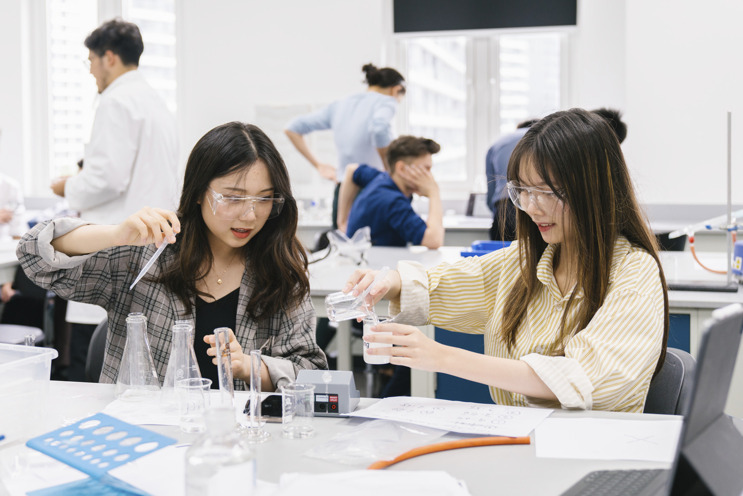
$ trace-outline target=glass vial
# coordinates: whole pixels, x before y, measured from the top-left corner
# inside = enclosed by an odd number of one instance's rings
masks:
[[[147,335],[147,321],[145,316],[140,313],[128,315],[126,320],[127,326],[127,337],[116,383],[116,398],[128,400],[139,400],[151,397],[154,394],[159,393],[160,387]]]
[[[254,454],[248,445],[236,431],[234,410],[228,407],[211,408],[205,412],[206,432],[195,441],[186,451],[186,496],[193,496],[239,494],[254,494],[256,479],[256,470]]]
[[[216,345],[216,353],[220,394],[217,406],[229,406],[234,408],[234,388],[229,341],[230,329],[226,327],[223,327],[214,329]]]

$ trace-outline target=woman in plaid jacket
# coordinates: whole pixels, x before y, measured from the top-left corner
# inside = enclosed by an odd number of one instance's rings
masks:
[[[296,237],[298,213],[285,164],[270,139],[258,127],[233,121],[212,129],[196,144],[188,160],[178,212],[145,207],[118,225],[94,225],[78,219],[57,219],[37,225],[20,241],[17,254],[24,270],[35,283],[67,299],[99,305],[107,309],[109,328],[101,382],[115,383],[126,338],[126,316],[132,312],[141,312],[148,318],[148,334],[157,373],[163,381],[171,347],[171,328],[176,320],[189,319],[195,322],[195,350],[203,376],[213,379],[213,387],[218,386],[213,329],[221,326],[235,330],[229,338],[235,387],[244,390],[250,375],[248,350],[262,348],[263,356],[261,375],[263,390],[272,390],[295,379],[298,369],[327,367],[325,355],[315,342],[315,313],[310,300],[306,253]],[[170,243],[146,277],[130,290],[134,277],[163,242]]]

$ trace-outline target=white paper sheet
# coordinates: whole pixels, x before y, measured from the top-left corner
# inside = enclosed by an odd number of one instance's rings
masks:
[[[546,458],[568,458],[612,460],[640,460],[673,463],[682,423],[680,419],[666,420],[622,420],[578,418],[574,419],[560,418],[552,418],[544,421],[537,427],[535,434],[536,456]]]
[[[408,496],[470,496],[466,486],[455,479],[447,473],[442,471],[394,471],[372,470],[357,470],[353,471],[319,474],[285,474],[281,476],[279,487],[275,495],[326,496],[330,493],[345,494],[356,496],[378,496],[382,494],[404,494]]]
[[[382,419],[405,422],[462,433],[507,436],[515,437],[528,436],[535,427],[553,412],[549,409],[515,407],[412,397],[392,397],[383,399],[369,407],[349,414],[353,416]]]

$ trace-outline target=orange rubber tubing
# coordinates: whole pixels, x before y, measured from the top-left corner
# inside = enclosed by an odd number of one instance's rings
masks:
[[[366,469],[373,470],[383,469],[392,465],[405,460],[426,454],[455,449],[473,447],[495,445],[521,445],[530,444],[530,437],[498,437],[483,437],[444,442],[415,448],[408,451],[391,460],[381,460],[373,463]]]

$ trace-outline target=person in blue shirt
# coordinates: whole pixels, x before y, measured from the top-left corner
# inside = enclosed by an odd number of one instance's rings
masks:
[[[392,246],[421,245],[433,249],[440,247],[444,241],[443,215],[439,187],[431,173],[432,155],[440,151],[440,146],[433,140],[409,136],[402,136],[391,143],[387,153],[391,173],[381,172],[366,165],[351,164],[346,169],[339,196],[338,223],[351,236],[358,228],[370,226],[372,246]],[[429,201],[427,220],[423,220],[411,207],[413,193],[427,197]]]
[[[285,133],[295,147],[318,171],[322,177],[337,183],[334,194],[332,223],[335,228],[338,191],[337,177],[342,177],[346,166],[352,163],[363,163],[383,172],[388,167],[385,163],[387,148],[393,139],[392,122],[398,105],[406,91],[405,80],[399,72],[391,68],[378,68],[371,64],[367,64],[362,67],[368,87],[367,91],[336,101],[317,111],[293,119],[286,127]],[[328,163],[315,156],[303,136],[315,131],[332,129],[338,157],[337,166]]]
[[[517,144],[526,133],[531,125],[538,121],[534,119],[519,123],[516,130],[499,138],[489,149],[486,156],[486,166],[487,194],[486,199],[488,208],[493,212],[493,222],[490,232],[490,238],[494,240],[513,241],[515,237],[515,210],[506,193],[505,186],[507,181],[506,174],[508,163],[511,155]]]
[[[491,146],[486,155],[487,205],[493,213],[493,221],[490,231],[490,240],[496,240],[511,241],[515,239],[516,232],[516,211],[505,191],[507,165],[512,153],[518,143],[528,130],[539,119],[531,119],[518,124],[515,131],[500,138]],[[591,112],[605,119],[611,126],[621,144],[627,136],[627,126],[621,119],[622,115],[619,110],[608,108],[599,108],[591,111]]]

